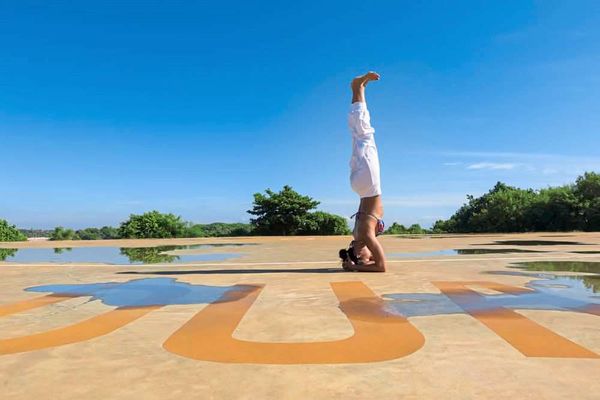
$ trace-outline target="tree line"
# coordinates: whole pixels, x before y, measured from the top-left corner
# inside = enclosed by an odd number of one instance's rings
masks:
[[[550,187],[538,190],[517,188],[498,182],[490,191],[479,197],[467,196],[468,201],[447,220],[437,220],[433,227],[433,232],[466,233],[499,232],[567,231],[600,231],[600,174],[587,172],[577,178],[575,183],[556,187]]]
[[[287,185],[277,193],[267,188],[264,193],[254,193],[253,209],[246,211],[253,216],[249,223],[224,223],[196,224],[184,221],[182,217],[169,213],[161,213],[155,210],[140,214],[133,214],[118,227],[105,226],[101,228],[88,228],[76,230],[59,226],[48,232],[51,240],[95,240],[118,239],[204,237],[248,236],[255,235],[345,235],[350,233],[345,217],[315,210],[321,202],[300,194]],[[4,234],[0,224],[0,241],[9,241],[26,240],[26,235],[5,221],[6,229],[11,229],[10,234]],[[39,230],[24,230],[25,233],[43,233]]]
[[[600,173],[586,172],[572,184],[535,190],[517,188],[498,182],[490,191],[479,197],[467,195],[467,202],[448,219],[436,221],[431,230],[416,224],[407,227],[396,222],[386,230],[387,234],[530,232],[535,231],[600,231]],[[249,223],[225,223],[197,224],[184,221],[180,216],[152,211],[137,215],[133,214],[118,227],[89,228],[78,230],[58,227],[49,233],[51,240],[92,240],[134,238],[164,238],[272,235],[347,235],[351,232],[344,217],[316,210],[320,202],[300,194],[287,185],[277,193],[267,188],[264,193],[254,193],[253,209],[246,211],[252,216]],[[41,233],[36,230],[20,230],[6,221],[0,219],[0,241],[13,241],[26,240],[26,233]]]

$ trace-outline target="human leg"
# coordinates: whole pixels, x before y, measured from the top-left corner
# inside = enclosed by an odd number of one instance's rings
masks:
[[[357,77],[352,80],[351,86],[353,94],[352,97],[352,103],[361,102],[366,102],[365,93],[365,89],[368,83],[373,80],[379,80],[380,78],[379,74],[371,71],[361,76]]]

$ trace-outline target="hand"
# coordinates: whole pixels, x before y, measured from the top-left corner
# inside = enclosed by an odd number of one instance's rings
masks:
[[[347,259],[342,262],[342,268],[346,271],[352,272],[356,270],[355,268],[355,264],[349,259]]]

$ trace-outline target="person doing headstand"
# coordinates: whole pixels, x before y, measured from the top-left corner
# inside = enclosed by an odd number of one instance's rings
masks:
[[[376,237],[384,231],[383,214],[383,206],[381,198],[380,170],[378,154],[374,136],[374,130],[370,122],[370,117],[365,98],[365,88],[369,82],[379,80],[381,76],[374,72],[369,72],[365,75],[354,78],[351,83],[352,93],[352,102],[348,119],[349,126],[352,137],[352,156],[350,162],[351,173],[350,177],[351,187],[360,197],[360,202],[358,210],[353,216],[356,220],[353,232],[353,240],[348,250],[340,249],[340,256],[343,260],[343,269],[351,271],[376,272],[385,272],[386,266],[384,250]]]

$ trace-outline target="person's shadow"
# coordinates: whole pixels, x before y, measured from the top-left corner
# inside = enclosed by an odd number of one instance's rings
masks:
[[[127,271],[119,272],[116,274],[137,275],[206,275],[225,274],[263,274],[286,273],[340,273],[347,272],[340,268],[309,268],[287,269],[279,269],[269,268],[267,269],[213,269],[191,270],[170,270],[148,271]]]

